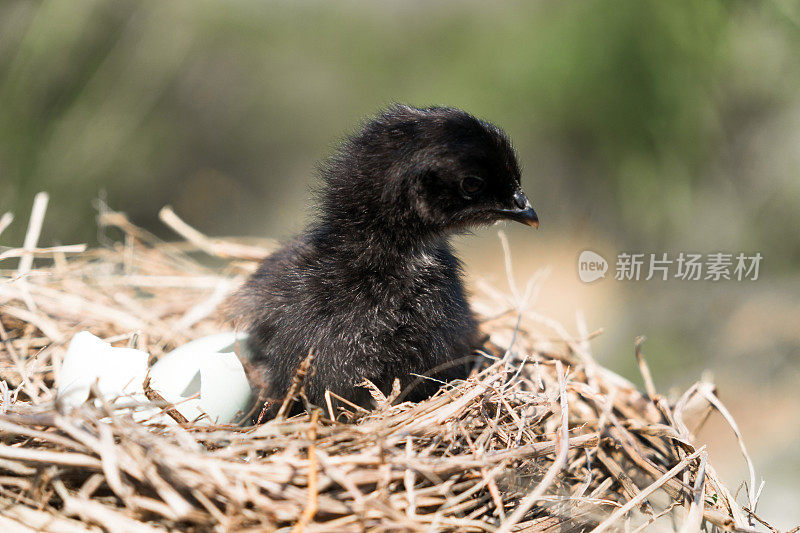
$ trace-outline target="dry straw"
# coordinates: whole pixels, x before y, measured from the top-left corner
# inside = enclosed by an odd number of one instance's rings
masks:
[[[135,423],[129,412],[100,402],[66,413],[54,401],[54,386],[68,339],[84,328],[117,344],[134,344],[156,356],[192,338],[218,331],[218,305],[268,251],[272,244],[211,239],[189,227],[167,208],[161,218],[186,240],[171,245],[132,225],[123,214],[100,209],[103,248],[85,250],[83,246],[38,247],[38,238],[47,205],[46,196],[39,196],[22,249],[0,249],[0,505],[0,530],[149,532],[165,530],[398,531],[755,531],[759,520],[747,509],[755,509],[759,491],[752,468],[742,506],[722,483],[689,428],[704,421],[712,409],[720,412],[742,438],[709,383],[698,383],[674,403],[657,393],[638,344],[636,352],[647,392],[596,363],[590,352],[590,334],[581,320],[576,338],[559,325],[526,309],[536,284],[517,290],[508,267],[512,298],[486,285],[487,296],[477,299],[488,336],[482,366],[465,382],[445,386],[435,397],[418,404],[397,402],[400,390],[387,397],[372,388],[378,407],[372,411],[324,408],[289,419],[281,417],[256,427],[203,427],[184,422],[164,427]],[[13,220],[9,214],[0,218],[0,232]],[[215,266],[209,268],[206,254],[215,257]]]

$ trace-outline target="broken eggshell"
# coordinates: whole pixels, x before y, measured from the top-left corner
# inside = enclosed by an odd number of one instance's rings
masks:
[[[189,420],[201,424],[222,424],[234,422],[250,407],[252,393],[243,368],[236,354],[237,346],[244,346],[245,334],[226,332],[194,340],[165,355],[149,370],[150,388],[174,405],[176,410]],[[57,399],[62,405],[74,407],[86,401],[95,382],[100,393],[110,402],[125,396],[145,403],[143,383],[148,374],[147,362],[148,354],[140,350],[113,347],[85,330],[75,335],[71,341],[60,372]],[[148,410],[135,413],[136,419],[160,422],[170,422],[169,416],[155,416],[159,411]]]
[[[92,387],[96,382],[99,393],[110,400],[122,397],[144,400],[142,384],[147,372],[148,353],[130,348],[116,348],[88,332],[84,331],[75,335],[71,341],[61,367],[57,392],[57,399],[63,406],[74,407],[83,403],[88,399]]]
[[[201,423],[231,423],[246,413],[251,404],[252,392],[244,370],[236,352],[240,346],[243,351],[247,334],[226,332],[197,339],[179,347],[161,358],[150,370],[150,387],[160,393],[165,400],[173,404],[178,411],[189,420]]]

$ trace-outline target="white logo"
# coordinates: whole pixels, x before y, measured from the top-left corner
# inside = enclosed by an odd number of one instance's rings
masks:
[[[582,282],[589,283],[601,278],[605,278],[605,274],[608,269],[608,263],[603,257],[593,251],[585,250],[580,255],[578,259],[578,275]]]

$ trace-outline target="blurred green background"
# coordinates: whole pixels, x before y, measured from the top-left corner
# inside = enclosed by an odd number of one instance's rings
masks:
[[[336,140],[370,114],[392,102],[456,105],[502,126],[513,139],[524,168],[523,182],[542,220],[541,232],[508,227],[519,280],[549,266],[538,304],[542,312],[562,320],[574,332],[576,309],[585,312],[590,329],[605,328],[593,349],[603,363],[635,379],[632,351],[634,335],[647,334],[646,352],[661,390],[687,386],[709,368],[741,426],[766,485],[761,510],[781,528],[800,520],[795,503],[800,496],[800,31],[800,3],[795,1],[637,0],[538,2],[247,2],[3,1],[0,5],[0,212],[13,211],[18,220],[0,236],[0,246],[20,245],[34,193],[44,189],[52,195],[41,243],[96,242],[94,199],[101,195],[138,224],[166,237],[171,234],[157,221],[158,208],[170,203],[186,221],[210,235],[287,236],[303,227],[316,161],[331,153]],[[759,252],[764,256],[759,281],[709,283],[602,280],[588,286],[577,279],[575,262],[583,249],[599,251],[613,264],[618,252]],[[458,240],[470,277],[505,283],[495,228]],[[745,470],[729,434],[722,430],[702,435],[712,441],[712,458],[735,487]]]

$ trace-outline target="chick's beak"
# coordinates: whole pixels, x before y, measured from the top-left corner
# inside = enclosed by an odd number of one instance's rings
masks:
[[[498,209],[497,212],[505,218],[519,222],[533,227],[538,229],[539,225],[539,220],[537,215],[524,192],[521,189],[516,191],[513,198],[514,208],[504,209]]]

